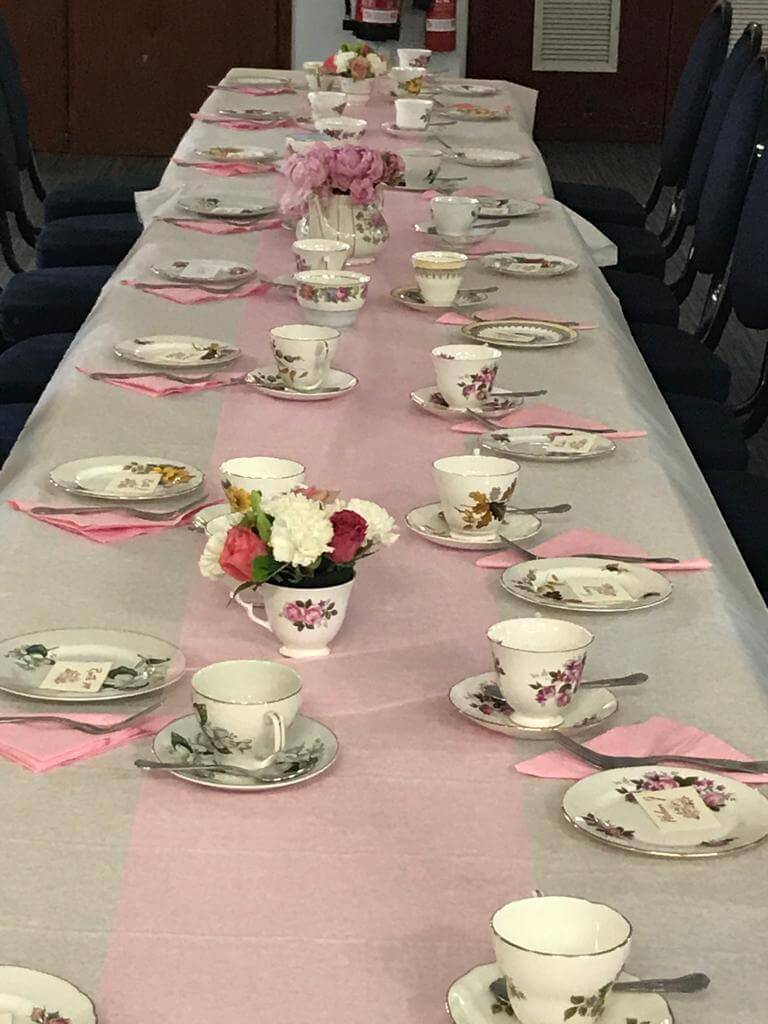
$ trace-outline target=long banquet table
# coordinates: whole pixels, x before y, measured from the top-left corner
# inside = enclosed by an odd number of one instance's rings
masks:
[[[443,1020],[446,987],[472,965],[492,959],[489,919],[496,906],[537,888],[605,901],[624,912],[635,926],[630,968],[643,977],[704,970],[714,979],[708,994],[671,1000],[679,1024],[762,1021],[768,999],[765,964],[768,845],[738,856],[678,862],[631,856],[590,841],[568,826],[559,809],[568,782],[521,777],[512,765],[544,747],[479,730],[455,714],[446,697],[451,684],[490,665],[485,630],[498,619],[533,613],[501,589],[498,572],[477,569],[474,554],[436,548],[405,531],[397,544],[362,566],[347,621],[330,658],[301,664],[305,711],[330,725],[342,744],[338,763],[315,783],[266,794],[232,795],[137,771],[132,760],[151,749],[148,740],[42,775],[0,761],[1,959],[61,974],[94,996],[102,1024],[161,1021],[239,1021],[352,1024],[373,1014],[396,1024]],[[240,344],[243,369],[268,361],[268,327],[302,318],[292,296],[280,289],[254,299],[182,306],[121,286],[118,279],[143,277],[158,258],[215,257],[254,262],[268,276],[291,270],[290,235],[285,229],[212,237],[150,219],[173,208],[178,190],[272,196],[276,176],[220,179],[170,163],[158,192],[140,197],[147,228],[104,292],[41,400],[2,475],[2,497],[50,502],[49,469],[68,458],[142,450],[203,467],[215,496],[218,464],[227,456],[269,454],[302,460],[310,482],[381,503],[397,517],[433,498],[431,461],[473,444],[409,403],[410,390],[431,383],[430,348],[458,337],[458,330],[395,304],[387,293],[410,279],[409,254],[425,246],[411,228],[430,208],[418,194],[387,194],[385,212],[393,237],[374,265],[370,297],[355,327],[345,332],[335,363],[360,377],[358,389],[339,401],[302,405],[274,401],[241,387],[156,400],[86,378],[76,368],[119,369],[112,343],[146,333],[194,333]],[[671,416],[636,350],[615,300],[564,209],[550,199],[539,216],[517,220],[495,236],[580,260],[576,274],[543,282],[492,277],[501,301],[599,325],[567,348],[504,355],[500,385],[550,389],[546,401],[622,428],[646,428],[647,439],[620,442],[613,457],[575,465],[522,464],[520,504],[573,502],[570,515],[547,521],[542,539],[572,526],[588,526],[661,553],[711,558],[711,572],[676,573],[671,601],[631,615],[577,616],[596,633],[588,667],[591,678],[645,670],[651,680],[636,691],[618,691],[621,708],[609,726],[665,715],[715,732],[752,755],[764,755],[768,623],[765,607]],[[181,644],[191,670],[221,659],[277,656],[274,642],[227,602],[225,589],[198,576],[201,535],[181,528],[115,545],[97,545],[12,511],[2,503],[0,569],[3,636],[58,626],[92,625],[145,631]],[[531,137],[535,93],[498,82],[516,119],[491,125],[458,124],[444,133],[449,142],[506,144],[530,155],[516,169],[448,169],[519,196],[551,196],[549,175]],[[240,133],[195,121],[177,151],[184,158],[201,144],[261,144],[281,149],[288,129]],[[262,105],[293,112],[307,103],[302,93],[265,98],[213,92],[201,109]],[[377,128],[393,109],[382,97],[368,106],[366,145],[399,149],[403,144]],[[186,679],[171,691],[168,707],[186,714],[190,698]],[[489,280],[475,264],[466,282]],[[25,706],[8,698],[1,710]]]

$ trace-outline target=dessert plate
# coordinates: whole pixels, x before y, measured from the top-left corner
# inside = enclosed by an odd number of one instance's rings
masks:
[[[156,335],[135,338],[115,345],[113,352],[120,357],[136,362],[161,367],[193,368],[218,366],[230,363],[240,356],[240,349],[215,340],[191,336]]]
[[[672,584],[659,573],[639,565],[586,557],[564,557],[526,561],[505,570],[501,578],[502,587],[510,593],[530,603],[563,610],[586,612],[622,612],[646,609],[665,602],[672,594]]]
[[[69,492],[117,501],[157,500],[176,497],[194,491],[203,483],[204,475],[198,468],[176,460],[161,459],[145,455],[122,455],[118,456],[103,456],[74,460],[55,467],[50,473],[50,481],[56,486]],[[151,489],[142,487],[148,482],[143,478],[150,478]]]
[[[169,281],[177,282],[236,286],[252,278],[256,272],[253,267],[219,259],[195,259],[191,260],[179,259],[167,264],[152,265],[151,272]]]
[[[224,164],[231,163],[266,163],[271,162],[279,156],[276,150],[259,147],[215,146],[197,150],[195,155],[200,158],[211,162]]]
[[[277,208],[275,203],[264,203],[254,202],[248,197],[224,196],[189,196],[178,199],[178,206],[184,211],[206,217],[219,218],[232,218],[253,219],[275,212]]]
[[[462,327],[462,334],[476,343],[491,343],[500,347],[533,349],[559,347],[572,344],[577,341],[579,336],[577,331],[567,326],[542,321],[505,319],[503,320],[488,320]]]
[[[570,462],[596,458],[613,453],[616,448],[615,442],[602,435],[572,429],[560,428],[524,427],[520,428],[504,428],[484,434],[480,439],[481,447],[501,455],[525,460],[545,462]]]
[[[26,1024],[31,1021],[47,1024],[96,1024],[95,1008],[90,998],[69,982],[59,977],[29,968],[10,965],[0,965],[0,1018],[10,1018],[13,1023]]]
[[[492,253],[482,258],[483,265],[488,269],[507,275],[527,277],[551,277],[560,276],[575,271],[578,267],[578,263],[570,259],[556,255],[550,255],[538,253]]]

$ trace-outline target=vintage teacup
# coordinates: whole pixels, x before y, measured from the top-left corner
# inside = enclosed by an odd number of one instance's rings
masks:
[[[397,48],[398,65],[402,67],[426,67],[432,55],[432,50],[427,49],[409,48]]]
[[[287,730],[293,722],[301,704],[302,679],[294,669],[270,661],[244,660],[213,664],[195,673],[191,681],[194,709],[204,734],[213,751],[214,760],[219,764],[257,770],[269,766],[285,746]]]
[[[411,257],[417,283],[426,304],[437,307],[446,307],[453,304],[461,284],[463,273],[469,258],[463,253],[442,251],[423,251],[415,253]]]
[[[537,617],[525,617],[497,622],[488,631],[498,685],[511,709],[510,718],[519,725],[545,728],[558,726],[564,719],[564,709],[570,704],[580,685],[588,648],[595,637],[588,629],[567,621]]]
[[[321,238],[311,238],[294,242],[292,246],[296,261],[297,271],[310,270],[341,270],[351,254],[352,247],[349,243]]]
[[[220,469],[222,488],[233,511],[245,511],[251,507],[250,496],[252,491],[259,491],[264,498],[271,498],[291,491],[304,483],[305,466],[295,461],[281,458],[262,456],[232,458],[222,463]]]
[[[302,64],[302,69],[305,74],[308,89],[313,90],[323,89],[324,85],[321,82],[321,76],[327,80],[329,76],[322,76],[321,72],[323,61],[307,61]]]
[[[431,114],[434,105],[432,100],[411,99],[395,99],[395,123],[399,129],[411,131],[424,131],[428,128]]]
[[[394,83],[397,96],[405,98],[410,96],[416,97],[421,93],[425,71],[422,67],[411,66],[413,67],[392,67],[391,74]]]
[[[315,119],[342,115],[347,105],[347,98],[345,94],[332,91],[310,91],[308,96],[311,112]]]
[[[326,378],[341,333],[336,329],[306,324],[289,324],[270,329],[271,346],[279,376],[288,388],[302,392],[310,392],[320,387]]]
[[[491,396],[502,354],[500,350],[483,345],[461,344],[439,346],[431,351],[438,389],[450,407],[466,409],[481,409]]]
[[[352,271],[317,271],[300,271],[293,276],[297,284],[296,298],[303,311],[308,323],[324,326],[347,327],[353,325],[366,299],[370,276]]]
[[[470,537],[489,537],[497,534],[500,523],[504,520],[509,502],[515,489],[520,465],[509,459],[493,456],[458,455],[441,458],[433,463],[433,473],[443,514],[448,525],[451,536],[463,539]]]
[[[632,930],[630,922],[618,912],[605,905],[571,897],[543,896],[514,901],[496,910],[491,923],[496,960],[506,980],[509,999],[516,1019],[522,1024],[561,1024],[570,1020],[596,1022],[602,1014],[605,1001],[629,954]]]
[[[318,117],[314,119],[314,128],[325,136],[336,141],[354,143],[360,139],[367,129],[367,120],[339,115]]]
[[[427,188],[432,185],[438,176],[442,162],[443,152],[438,149],[407,149],[401,151],[400,155],[404,163],[404,169],[403,176],[406,187],[411,188]]]
[[[481,208],[480,199],[463,196],[450,196],[443,195],[434,197],[431,201],[431,210],[434,224],[439,234],[464,234],[469,231],[479,215]]]

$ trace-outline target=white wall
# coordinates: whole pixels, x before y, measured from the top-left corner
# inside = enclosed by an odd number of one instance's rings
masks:
[[[355,40],[352,35],[341,30],[344,8],[343,0],[293,0],[293,68],[299,68],[305,60],[324,59],[327,55],[336,51],[341,42]],[[456,75],[464,75],[467,43],[468,0],[457,0],[457,49],[449,53],[434,54],[429,67],[439,70],[444,69]],[[424,14],[410,9],[410,0],[403,0],[404,15],[400,46],[423,46]],[[385,43],[379,46],[394,58],[397,44]]]

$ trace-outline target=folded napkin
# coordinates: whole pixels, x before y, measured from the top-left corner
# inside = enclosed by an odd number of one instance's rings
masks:
[[[498,419],[498,427],[503,428],[544,426],[562,427],[568,429],[602,429],[607,425],[591,418],[580,416],[554,406],[542,404],[529,406],[509,413]],[[480,434],[488,432],[488,428],[474,421],[470,420],[453,425],[451,429],[456,432],[472,434]],[[622,440],[639,438],[648,435],[646,430],[631,430],[627,431],[614,431],[605,435],[613,440]]]
[[[610,755],[647,756],[672,754],[743,760],[752,759],[713,734],[706,733],[694,726],[686,725],[664,717],[655,716],[642,723],[616,727],[583,744],[596,752]],[[516,763],[517,772],[538,777],[578,780],[597,773],[600,769],[587,764],[568,752],[556,749]],[[736,780],[751,784],[768,784],[768,774],[723,773]],[[690,772],[695,773],[696,769],[691,766]],[[674,757],[670,757],[670,762],[674,763]]]
[[[219,85],[212,85],[208,87],[213,90],[237,93],[256,96],[269,96],[285,94],[293,94],[295,90],[289,86],[269,87],[241,86]]]
[[[233,162],[229,163],[186,161],[174,158],[172,162],[181,167],[186,167],[201,170],[216,176],[223,177],[257,175],[276,171],[274,164],[262,163]]]
[[[242,378],[242,373],[217,373],[210,380],[197,382],[191,381],[183,383],[166,379],[159,371],[157,376],[146,376],[142,375],[132,378],[98,378],[101,382],[109,384],[152,397],[162,397],[178,394],[185,394],[214,389],[234,383]],[[89,376],[96,371],[86,369],[81,367],[77,367],[78,371]],[[205,374],[204,368],[199,368],[198,373]]]
[[[19,764],[33,772],[39,773],[95,756],[144,736],[153,736],[174,719],[174,715],[156,715],[142,719],[120,731],[99,736],[86,734],[56,723],[44,723],[32,724],[36,714],[29,713],[30,723],[0,723],[0,756]],[[97,725],[108,725],[128,716],[130,712],[123,714],[64,712],[65,717]]]
[[[223,128],[245,131],[256,131],[297,127],[297,123],[292,119],[284,119],[267,122],[261,122],[249,120],[244,120],[222,116],[194,114],[192,118],[208,124],[213,124]]]
[[[8,500],[7,504],[13,509],[24,512],[34,519],[47,523],[67,532],[104,544],[120,542],[145,534],[154,534],[187,523],[203,508],[207,507],[214,502],[203,502],[181,515],[169,520],[154,522],[137,518],[118,508],[113,512],[99,512],[95,514],[82,514],[74,515],[33,513],[31,509],[48,503],[43,501],[27,502]]]
[[[228,291],[206,291],[202,288],[197,288],[186,286],[176,286],[171,283],[166,287],[157,287],[154,283],[150,286],[132,279],[122,279],[120,283],[152,295],[166,299],[181,304],[193,304],[205,302],[247,298],[264,294],[271,287],[267,284],[259,281],[251,281]]]
[[[234,234],[273,229],[282,227],[282,219],[278,217],[240,223],[226,220],[202,220],[164,217],[158,219],[184,229],[198,231],[202,233],[222,235],[227,234]]]
[[[576,330],[581,331],[597,329],[598,325],[589,323],[578,323],[559,317],[555,317],[546,313],[524,307],[505,306],[481,310],[474,314],[475,320],[488,321],[501,319],[518,318],[544,321],[550,323],[572,325]]]
[[[444,325],[463,326],[471,324],[474,322],[472,319],[459,313],[452,312],[448,312],[439,317],[435,322]]]
[[[528,549],[540,558],[554,558],[574,556],[585,553],[605,553],[609,555],[643,556],[645,552],[635,544],[586,529],[576,529],[567,531]],[[511,549],[496,552],[478,559],[475,564],[481,568],[505,569],[523,562],[525,558]],[[642,564],[647,568],[663,572],[704,570],[712,568],[712,564],[707,559],[695,558],[674,564],[646,562]]]

